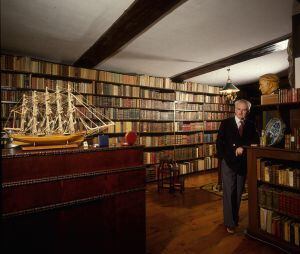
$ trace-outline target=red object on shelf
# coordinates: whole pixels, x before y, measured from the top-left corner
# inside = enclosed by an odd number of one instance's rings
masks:
[[[137,136],[136,132],[132,131],[130,131],[126,133],[125,137],[125,141],[127,145],[132,145],[136,142]]]

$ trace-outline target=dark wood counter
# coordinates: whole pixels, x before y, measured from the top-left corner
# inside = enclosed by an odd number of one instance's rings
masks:
[[[129,146],[121,147],[90,149],[73,149],[36,152],[24,152],[17,150],[2,150],[2,203],[3,247],[11,252],[20,245],[25,253],[118,253],[122,252],[135,253],[145,253],[145,169],[143,163],[143,146]]]

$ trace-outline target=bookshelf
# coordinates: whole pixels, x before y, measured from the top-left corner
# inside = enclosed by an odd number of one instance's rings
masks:
[[[300,253],[299,242],[300,212],[300,170],[299,166],[300,158],[300,150],[292,150],[267,147],[248,147],[247,150],[249,202],[248,206],[249,212],[249,223],[247,233],[250,236],[258,238],[287,251],[294,253]]]
[[[177,161],[182,174],[212,169],[217,167],[217,160],[214,155],[216,134],[221,120],[233,114],[233,105],[229,105],[219,93],[220,88],[206,85],[202,85],[192,82],[176,83],[167,78],[155,77],[144,75],[135,75],[115,73],[106,71],[81,68],[60,64],[42,61],[28,57],[1,55],[1,128],[7,119],[11,109],[20,99],[23,93],[29,93],[33,90],[42,91],[47,87],[54,90],[56,85],[65,86],[69,84],[86,100],[115,122],[115,126],[111,126],[104,133],[108,135],[110,145],[123,142],[125,133],[131,130],[136,131],[138,135],[137,143],[144,145],[144,162],[147,168],[147,181],[156,180],[158,163],[161,156],[169,155]],[[97,137],[88,142],[98,143]]]
[[[274,117],[278,117],[282,119],[286,126],[285,134],[288,134],[299,138],[299,133],[300,127],[299,123],[300,113],[300,89],[289,88],[291,89],[281,89],[279,92],[279,101],[278,103],[262,105],[257,105],[253,106],[253,112],[250,113],[255,117],[256,126],[260,131],[265,129],[266,125],[270,119]],[[284,143],[279,145],[284,146]]]

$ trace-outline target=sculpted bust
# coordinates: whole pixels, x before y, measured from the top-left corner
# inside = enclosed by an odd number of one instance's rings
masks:
[[[259,79],[259,89],[263,95],[271,94],[279,88],[279,79],[277,75],[273,74],[264,74],[266,75],[262,75]]]

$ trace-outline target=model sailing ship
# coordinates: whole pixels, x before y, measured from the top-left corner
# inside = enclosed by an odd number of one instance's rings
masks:
[[[85,138],[96,134],[115,124],[96,108],[85,101],[82,95],[73,90],[69,84],[67,91],[63,91],[57,86],[55,92],[50,92],[46,86],[45,92],[32,91],[32,96],[23,95],[22,102],[11,110],[9,119],[13,118],[11,127],[5,126],[4,129],[13,140],[13,144],[21,146],[23,150],[32,150],[58,148],[65,148],[78,147]],[[8,121],[6,125],[10,122]]]

